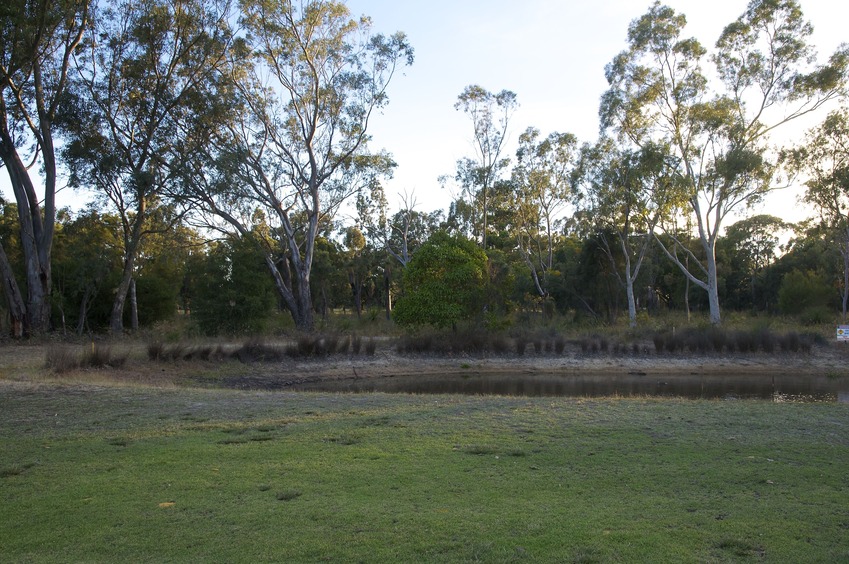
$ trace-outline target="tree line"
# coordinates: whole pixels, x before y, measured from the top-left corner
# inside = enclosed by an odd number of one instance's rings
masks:
[[[368,17],[354,18],[342,2],[269,0],[13,0],[0,9],[0,154],[15,201],[1,201],[0,268],[8,328],[15,338],[60,327],[77,331],[135,328],[183,310],[208,331],[259,331],[271,311],[287,311],[299,329],[312,330],[317,316],[339,307],[390,313],[397,300],[399,323],[444,325],[471,318],[495,327],[512,310],[562,311],[608,320],[626,310],[633,326],[640,311],[663,307],[707,309],[713,324],[721,321],[720,307],[817,315],[841,299],[845,316],[849,284],[849,251],[846,87],[849,47],[843,45],[824,63],[817,63],[810,39],[812,29],[794,0],[752,0],[742,15],[726,27],[711,51],[685,34],[686,17],[657,2],[627,29],[628,47],[605,67],[609,88],[600,99],[600,138],[583,144],[573,134],[525,129],[514,156],[505,153],[518,95],[471,85],[459,94],[455,108],[472,122],[475,153],[458,161],[454,175],[441,179],[459,188],[448,210],[423,213],[409,194],[397,211],[389,210],[382,183],[395,166],[390,153],[371,149],[370,119],[388,102],[388,87],[398,68],[413,64],[414,52],[404,33],[376,34]],[[729,225],[730,217],[803,174],[807,198],[819,213],[781,250],[776,232],[790,227],[774,216],[754,216]],[[773,133],[795,120],[829,108],[832,112],[796,146],[776,148]],[[71,187],[95,194],[92,204],[77,213],[56,209],[55,196],[63,175]]]

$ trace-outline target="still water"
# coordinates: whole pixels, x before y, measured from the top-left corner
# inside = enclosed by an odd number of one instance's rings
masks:
[[[677,397],[697,399],[761,399],[779,402],[834,402],[849,403],[849,378],[831,378],[826,376],[714,375],[647,375],[634,373],[618,375],[536,374],[494,375],[461,374],[401,376],[382,378],[366,378],[306,383],[295,386],[295,390],[341,392],[375,392],[396,393],[584,397]]]

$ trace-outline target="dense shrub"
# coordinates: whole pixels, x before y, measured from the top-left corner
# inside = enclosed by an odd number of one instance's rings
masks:
[[[805,325],[817,325],[831,322],[835,316],[833,311],[828,307],[821,305],[809,307],[802,311],[799,317],[800,321]]]
[[[264,331],[277,311],[276,291],[262,252],[252,242],[233,237],[214,245],[202,262],[201,272],[198,278],[192,303],[191,316],[203,333],[208,335],[225,334],[258,334]]]
[[[406,326],[430,325],[440,328],[451,327],[462,321],[473,319],[483,313],[487,267],[487,257],[475,243],[462,237],[453,237],[440,232],[433,235],[415,254],[403,273],[404,293],[396,304],[393,315],[397,323]]]
[[[814,311],[826,309],[832,297],[833,292],[829,284],[823,277],[812,272],[793,271],[784,276],[778,294],[778,304],[782,312],[792,315],[798,315],[810,310]]]

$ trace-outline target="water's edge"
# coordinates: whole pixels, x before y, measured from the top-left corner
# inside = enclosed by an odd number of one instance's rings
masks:
[[[641,372],[632,372],[627,374],[605,375],[555,374],[499,374],[495,375],[461,374],[439,375],[429,374],[371,378],[357,378],[308,382],[292,385],[291,390],[359,393],[372,392],[399,393],[579,397],[633,397],[637,396],[703,399],[764,399],[776,401],[834,402],[849,403],[849,381],[845,378],[831,378],[827,376],[755,375],[647,375]]]

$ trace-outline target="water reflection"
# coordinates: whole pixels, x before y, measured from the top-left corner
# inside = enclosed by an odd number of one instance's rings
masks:
[[[384,378],[364,378],[301,384],[294,388],[300,390],[343,392],[376,392],[396,393],[585,397],[630,397],[637,396],[698,398],[709,399],[771,399],[777,402],[836,402],[849,403],[849,381],[821,376],[788,376],[750,375],[746,376],[710,375],[649,375],[634,373],[620,375],[526,374],[504,375],[479,375],[465,374],[400,376]]]

